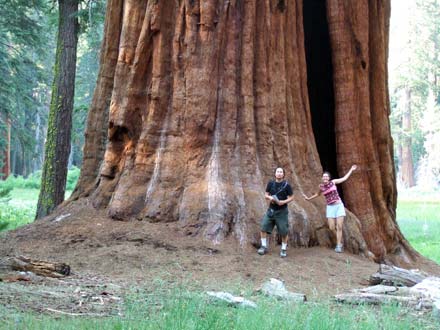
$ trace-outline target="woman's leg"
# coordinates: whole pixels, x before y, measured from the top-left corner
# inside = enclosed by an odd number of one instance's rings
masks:
[[[327,218],[328,220],[329,228],[332,232],[332,233],[336,235],[336,218]]]
[[[341,216],[336,218],[336,231],[337,245],[341,246],[342,248],[342,233],[344,218],[344,216]]]

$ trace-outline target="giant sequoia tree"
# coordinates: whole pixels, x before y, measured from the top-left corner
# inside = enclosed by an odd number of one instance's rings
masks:
[[[397,263],[411,262],[416,255],[406,242],[395,221],[396,194],[387,86],[387,54],[390,1],[303,0],[203,0],[155,1],[109,0],[108,5],[99,77],[88,120],[82,172],[73,199],[88,196],[96,207],[108,209],[109,216],[122,220],[137,218],[157,222],[178,221],[188,234],[220,242],[228,236],[234,237],[243,245],[255,242],[259,229],[258,223],[266,207],[263,195],[265,184],[272,176],[275,166],[284,166],[297,197],[290,206],[291,246],[331,245],[331,238],[326,225],[323,199],[310,203],[303,200],[299,192],[314,193],[324,167],[335,175],[345,173],[354,162],[361,167],[342,188],[349,214],[344,231],[345,244],[352,253],[373,254],[376,260],[386,260]]]

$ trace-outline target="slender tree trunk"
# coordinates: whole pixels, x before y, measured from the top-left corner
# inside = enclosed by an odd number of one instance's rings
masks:
[[[396,263],[411,263],[417,255],[406,243],[395,221],[396,191],[392,144],[388,115],[387,56],[390,1],[361,0],[357,1],[327,0],[322,15],[316,21],[326,26],[332,68],[331,74],[334,93],[334,126],[326,128],[332,141],[320,138],[321,131],[312,129],[312,117],[321,115],[318,110],[310,107],[307,81],[321,78],[307,73],[304,31],[303,0],[256,1],[218,0],[143,1],[111,0],[108,5],[100,73],[88,120],[83,169],[73,199],[88,195],[95,207],[107,208],[111,217],[122,220],[135,218],[156,222],[177,221],[188,235],[199,236],[217,243],[232,235],[243,245],[258,242],[260,220],[267,206],[264,200],[264,189],[276,166],[284,166],[297,198],[290,205],[290,246],[331,245],[331,236],[326,224],[324,199],[318,199],[312,203],[306,202],[299,194],[316,192],[322,172],[321,164],[316,141],[328,142],[337,153],[330,157],[341,175],[355,162],[361,168],[342,188],[350,212],[344,230],[345,248],[355,253],[373,255],[378,261],[389,260]],[[102,134],[108,126],[108,144]],[[313,0],[322,7],[324,2]],[[319,15],[310,11],[306,15]]]
[[[32,164],[33,164],[32,170],[33,172],[37,171],[40,167],[39,155],[40,143],[40,138],[41,122],[41,118],[39,113],[37,112],[36,116],[36,120],[35,139],[36,143],[35,144],[34,155],[35,153],[35,158]]]
[[[6,118],[5,122],[6,130],[5,138],[6,142],[6,146],[3,157],[2,162],[3,162],[2,167],[0,173],[1,173],[0,178],[2,180],[6,180],[9,175],[10,175],[11,169],[11,122],[9,118],[10,117],[5,116]]]
[[[411,120],[412,116],[411,109],[411,89],[408,87],[405,88],[405,93],[404,110],[402,116],[402,149],[402,155],[401,174],[402,182],[405,187],[412,187],[415,185],[414,174],[414,169],[412,153],[412,140],[411,135],[412,127]]]
[[[17,153],[16,148],[13,148],[11,152],[11,173],[12,173],[16,175],[17,173]]]
[[[58,205],[64,200],[65,188],[67,172],[67,164],[70,151],[71,128],[73,104],[76,61],[78,30],[78,19],[76,15],[78,8],[79,0],[59,0],[59,27],[58,32],[56,58],[54,72],[54,76],[48,126],[47,137],[45,147],[45,155],[40,193],[38,202],[36,218],[40,218],[48,214]]]

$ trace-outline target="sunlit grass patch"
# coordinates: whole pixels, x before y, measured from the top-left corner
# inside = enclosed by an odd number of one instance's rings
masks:
[[[15,188],[10,191],[8,199],[0,203],[0,231],[7,230],[12,230],[34,221],[36,213],[37,201],[38,203],[39,190],[32,188]],[[66,198],[71,195],[71,191],[66,191]]]
[[[402,219],[398,221],[401,230],[405,237],[416,250],[423,255],[440,264],[440,220],[429,220],[407,219]]]
[[[397,220],[400,228],[405,237],[416,250],[423,255],[439,263],[440,263],[440,201],[432,200],[437,198],[435,194],[431,194],[431,200],[428,200],[428,195],[425,196],[425,200],[420,200],[418,194],[412,201],[410,196],[406,196],[407,199],[399,200],[397,210]]]

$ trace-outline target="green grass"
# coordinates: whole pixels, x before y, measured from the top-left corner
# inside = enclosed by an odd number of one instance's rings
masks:
[[[122,310],[123,316],[97,317],[93,318],[57,316],[41,314],[21,313],[10,309],[0,308],[0,329],[45,329],[50,330],[61,329],[65,330],[74,329],[150,329],[155,330],[190,329],[207,330],[234,329],[238,330],[259,329],[286,329],[341,330],[345,329],[356,330],[371,330],[381,329],[385,330],[416,329],[437,329],[436,323],[429,315],[422,317],[417,317],[413,315],[404,308],[393,305],[388,305],[380,307],[340,305],[330,301],[320,302],[309,302],[305,304],[293,304],[275,300],[260,296],[247,297],[259,305],[256,309],[232,307],[220,302],[215,302],[211,300],[203,293],[192,292],[177,288],[171,288],[165,292],[157,287],[154,293],[142,290],[135,295],[129,296]]]
[[[13,188],[9,194],[9,201],[0,201],[0,231],[5,230],[12,230],[32,222],[34,222],[39,193],[39,189],[31,188]],[[66,198],[70,197],[71,191],[66,191]]]
[[[409,219],[419,221],[426,221],[424,220],[439,222],[440,224],[440,200],[436,202],[432,201],[421,201],[399,200],[397,207],[397,221]]]
[[[423,255],[440,264],[440,201],[421,201],[416,199],[414,200],[399,200],[397,210],[397,220],[400,228],[405,237],[415,249]]]

